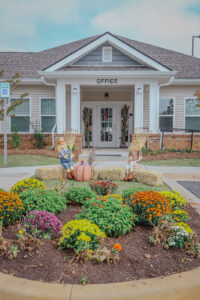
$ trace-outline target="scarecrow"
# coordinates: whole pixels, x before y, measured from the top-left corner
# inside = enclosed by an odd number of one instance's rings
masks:
[[[74,178],[74,165],[72,161],[72,154],[64,138],[59,138],[59,142],[58,149],[60,161],[61,165],[67,170],[67,178],[70,179]]]

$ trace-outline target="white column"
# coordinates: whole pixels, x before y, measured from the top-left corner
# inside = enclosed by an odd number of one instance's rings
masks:
[[[57,81],[56,92],[56,117],[57,129],[57,133],[63,133],[66,128],[66,89],[65,82],[61,80],[58,79]]]
[[[159,127],[159,87],[157,82],[150,84],[149,101],[149,130],[153,133],[158,133]]]
[[[80,85],[76,84],[71,84],[71,129],[73,129],[80,133]]]
[[[135,84],[134,97],[134,129],[137,128],[143,128],[143,84],[139,83],[137,83]]]

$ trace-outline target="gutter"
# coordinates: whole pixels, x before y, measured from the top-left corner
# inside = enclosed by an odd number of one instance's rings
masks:
[[[44,84],[48,86],[52,86],[56,87],[56,84],[55,83],[51,83],[47,82],[45,78],[42,76],[41,79]]]
[[[168,82],[163,84],[158,85],[159,87],[159,88],[164,86],[168,86],[172,84],[174,81],[174,76],[172,76]]]

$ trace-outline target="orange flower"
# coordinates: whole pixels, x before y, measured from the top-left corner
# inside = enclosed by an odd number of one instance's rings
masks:
[[[101,208],[104,206],[101,204],[100,207]]]
[[[108,225],[108,228],[110,228],[110,225]]]
[[[122,246],[119,244],[117,243],[113,245],[113,248],[117,250],[119,253],[122,249]]]

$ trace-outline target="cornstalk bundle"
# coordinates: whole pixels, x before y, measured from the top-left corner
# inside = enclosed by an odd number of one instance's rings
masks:
[[[72,151],[76,138],[76,134],[77,136],[78,131],[73,129],[69,129],[69,130],[64,131],[64,137],[66,141],[67,145],[70,151],[71,149]]]
[[[139,151],[144,147],[145,143],[147,140],[147,138],[149,134],[149,130],[147,129],[140,128],[136,128],[135,131],[135,140],[131,142],[131,143],[128,150],[131,151]]]

